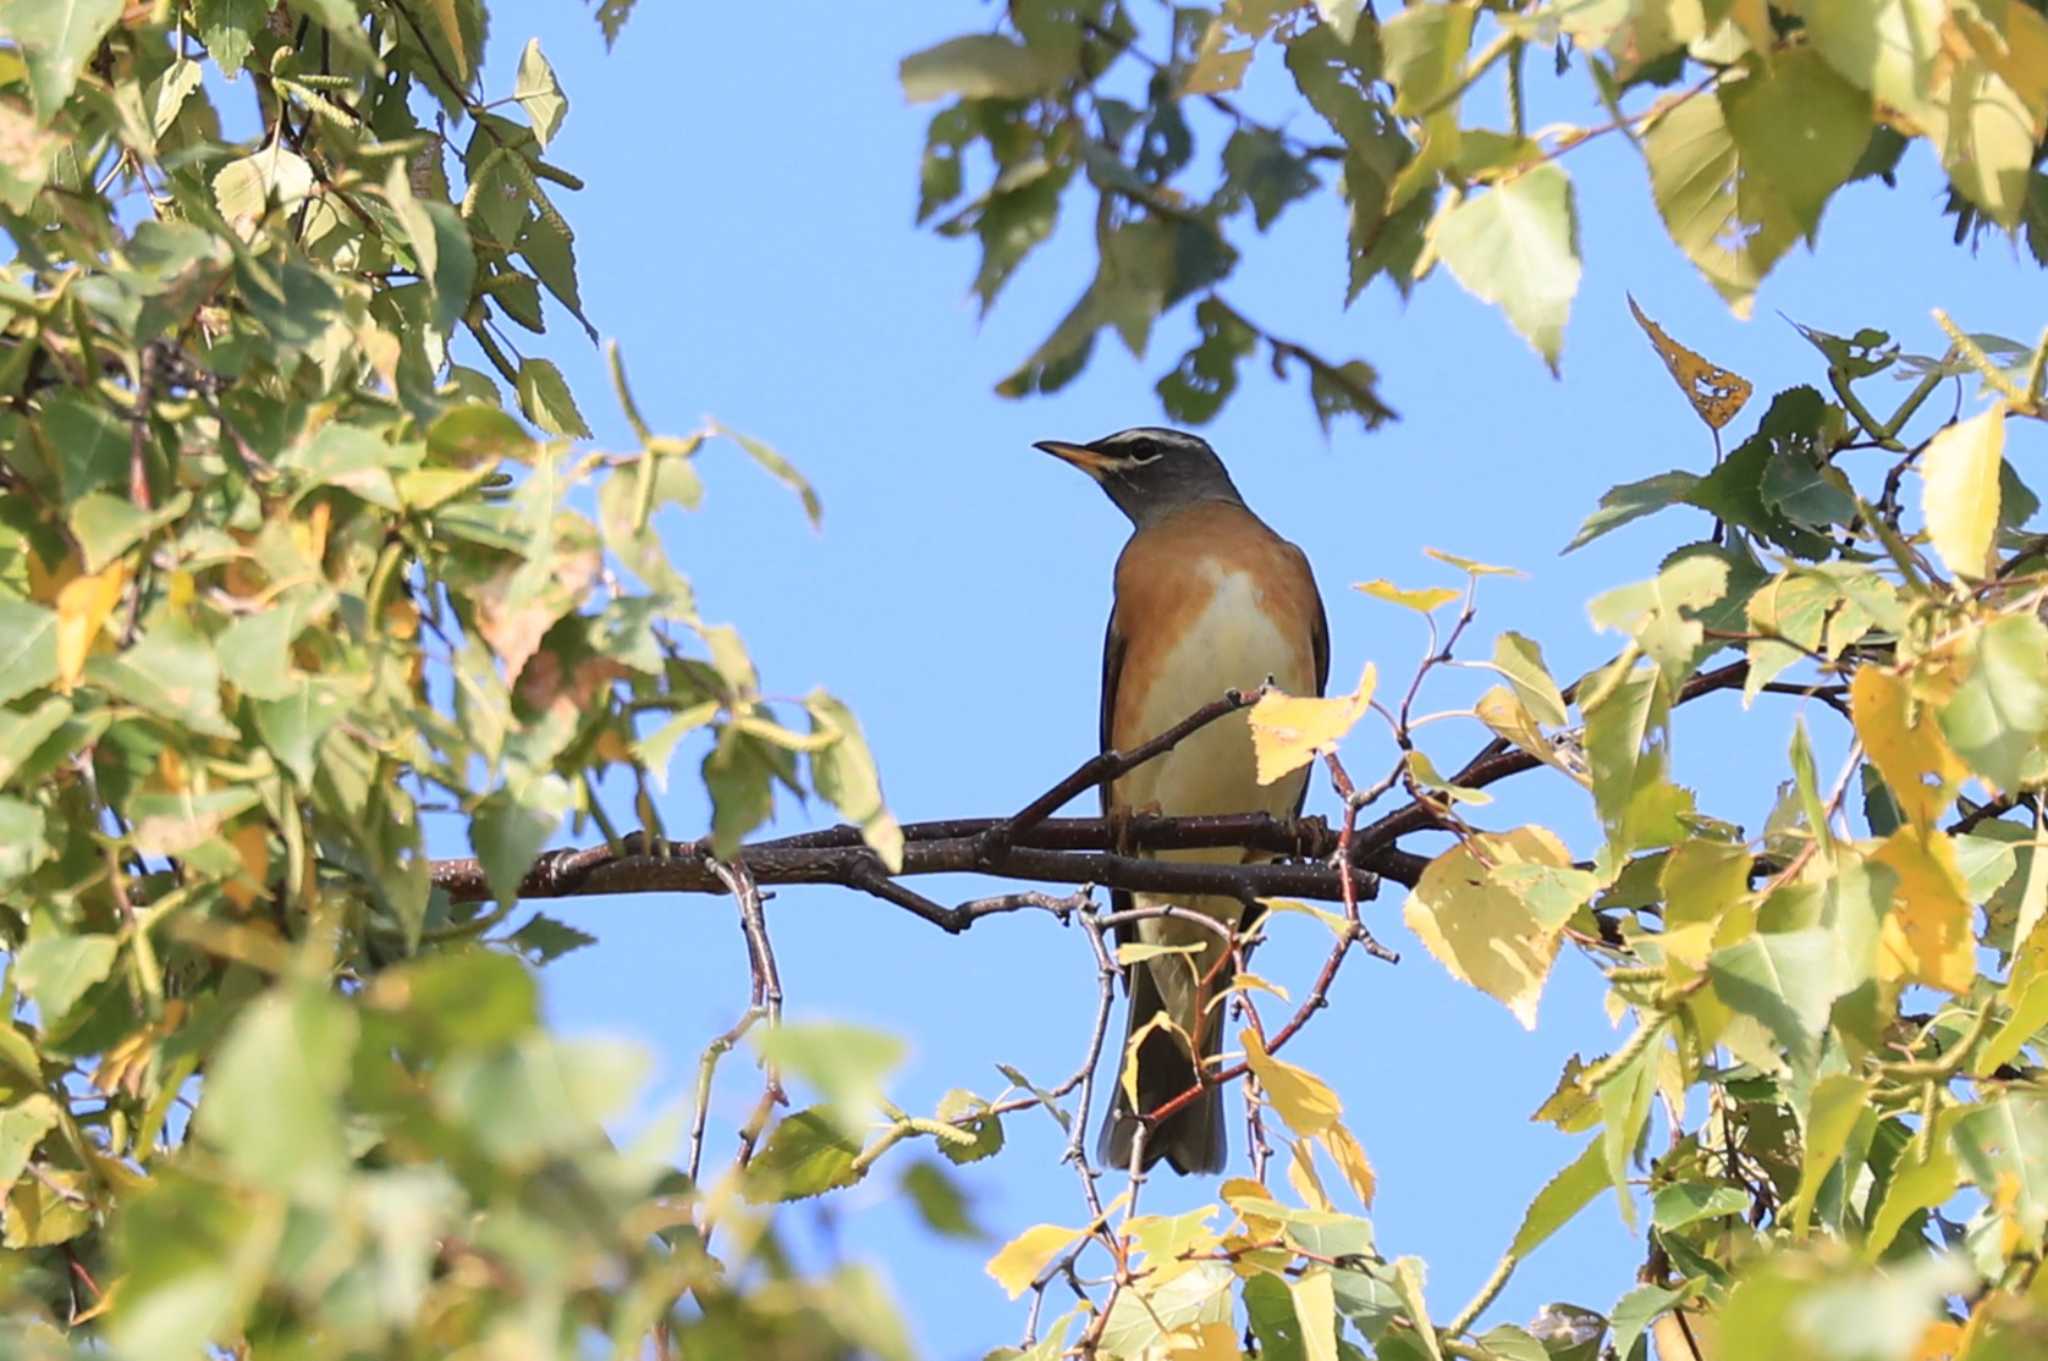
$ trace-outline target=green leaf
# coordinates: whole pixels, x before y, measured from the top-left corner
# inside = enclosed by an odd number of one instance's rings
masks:
[[[1807,33],[1824,58],[1851,83],[1920,123],[1931,110],[1929,96],[1935,73],[1935,57],[1941,46],[1939,30],[1944,7],[1926,0],[1813,0],[1801,8]]]
[[[975,219],[975,231],[983,251],[971,291],[981,303],[981,313],[985,318],[1000,292],[1027,255],[1052,234],[1057,219],[1061,193],[1069,179],[1042,162],[1027,169],[1009,172],[989,196]]]
[[[1815,235],[1827,199],[1853,173],[1872,135],[1872,108],[1869,95],[1835,73],[1821,53],[1810,47],[1792,47],[1750,67],[1743,78],[1721,82],[1717,93],[1746,175],[1763,179],[1805,236]]]
[[[481,403],[464,403],[449,408],[436,418],[427,433],[427,447],[431,456],[462,467],[472,467],[500,457],[509,457],[523,461],[532,457],[533,442],[518,421],[499,408]]]
[[[1228,182],[1218,196],[1229,195],[1234,202],[1239,194],[1253,206],[1255,226],[1265,232],[1289,204],[1313,193],[1321,185],[1304,159],[1296,155],[1281,136],[1269,130],[1239,127],[1226,142],[1222,159]]]
[[[289,651],[300,630],[300,611],[287,602],[280,602],[268,608],[236,617],[215,639],[215,652],[235,689],[254,700],[286,700],[304,680],[294,676]]]
[[[973,98],[1025,98],[1048,90],[1062,75],[1043,53],[1007,37],[991,34],[972,34],[951,39],[902,59],[898,73],[905,97],[912,102],[924,102],[955,94]]]
[[[1671,506],[1687,503],[1701,480],[1697,475],[1680,471],[1672,471],[1612,488],[1601,497],[1598,509],[1590,515],[1563,551],[1569,553],[1629,522]]]
[[[66,512],[67,523],[82,549],[85,573],[94,574],[149,536],[181,518],[192,505],[191,493],[182,491],[154,510],[144,509],[126,498],[95,490],[73,502]]]
[[[1945,1203],[1955,1196],[1963,1172],[1953,1150],[1952,1132],[1964,1111],[1952,1107],[1939,1113],[1932,1136],[1924,1144],[1926,1158],[1920,1156],[1922,1145],[1917,1140],[1900,1155],[1884,1191],[1884,1198],[1873,1216],[1864,1252],[1872,1260],[1885,1252],[1912,1215]]]
[[[302,675],[296,678],[281,698],[274,700],[253,699],[250,708],[258,735],[269,749],[301,784],[311,784],[315,775],[315,761],[320,741],[348,711],[346,697],[331,683]]]
[[[723,432],[736,442],[761,467],[777,480],[797,494],[813,529],[821,528],[822,504],[808,480],[782,455],[766,443],[746,435],[730,430]]]
[[[729,724],[719,729],[716,742],[703,761],[700,771],[713,804],[712,831],[715,855],[730,856],[748,833],[768,819],[773,809],[773,781],[777,769],[764,754],[762,744]]]
[[[1635,1203],[1628,1176],[1630,1159],[1634,1156],[1646,1125],[1656,1087],[1659,1055],[1664,1046],[1661,1036],[1654,1034],[1647,1043],[1630,1043],[1635,1053],[1617,1072],[1611,1073],[1595,1092],[1604,1121],[1600,1139],[1608,1175],[1618,1194],[1618,1204],[1625,1222],[1633,1229],[1635,1222]],[[1662,1028],[1656,1020],[1644,1018],[1637,1023]]]
[[[915,1208],[927,1228],[942,1236],[977,1241],[988,1238],[987,1232],[974,1220],[969,1202],[959,1185],[941,1166],[929,1160],[920,1160],[907,1167],[900,1178],[899,1186]]]
[[[882,1096],[884,1080],[905,1057],[906,1047],[900,1039],[888,1033],[856,1026],[820,1023],[791,1023],[753,1032],[753,1044],[765,1061],[803,1078],[827,1098],[822,1108],[847,1132],[857,1132],[873,1119]]]
[[[196,0],[195,6],[199,36],[208,53],[228,78],[232,79],[244,65],[253,47],[253,37],[262,28],[268,13],[266,0]]]
[[[10,7],[7,26],[26,60],[28,83],[39,123],[48,124],[68,100],[82,71],[122,12],[122,0],[39,0]]]
[[[1385,76],[1396,91],[1396,111],[1415,117],[1449,95],[1461,77],[1475,17],[1475,7],[1467,4],[1433,4],[1407,7],[1380,25],[1380,39],[1385,55]]]
[[[1203,338],[1185,353],[1175,368],[1160,380],[1155,389],[1169,418],[1196,426],[1212,420],[1237,387],[1239,363],[1253,352],[1259,336],[1217,299],[1206,298],[1196,305],[1195,319]]]
[[[59,1124],[60,1112],[56,1102],[45,1093],[35,1092],[0,1112],[0,1188],[11,1188],[21,1175],[42,1138]]]
[[[531,38],[523,50],[518,68],[514,96],[528,116],[537,142],[544,152],[561,126],[568,108],[568,103],[553,69],[541,49],[538,38]]]
[[[1332,422],[1342,416],[1356,416],[1365,430],[1370,431],[1395,418],[1395,412],[1379,398],[1376,388],[1378,374],[1371,366],[1360,360],[1350,360],[1338,366],[1319,361],[1310,365],[1310,394],[1312,406],[1322,432],[1327,436]]]
[[[530,421],[548,433],[565,436],[588,438],[591,433],[580,414],[568,387],[558,367],[546,359],[528,358],[521,361],[518,371],[517,393],[522,410]]]
[[[1708,963],[1715,993],[1727,1006],[1762,1023],[1788,1055],[1796,1072],[1810,1072],[1819,1055],[1820,1039],[1834,996],[1835,963],[1831,934],[1818,928],[1779,933],[1761,933],[1714,952]]]
[[[483,868],[492,897],[507,907],[517,902],[521,882],[573,801],[571,789],[560,776],[550,773],[507,785],[487,796],[475,808],[469,830],[470,842]]]
[[[0,707],[0,787],[4,787],[29,761],[50,737],[72,717],[72,704],[62,696],[48,696],[27,714]]]
[[[55,612],[27,601],[0,598],[0,703],[8,702],[51,684],[58,676],[57,636],[58,618]]]
[[[859,1143],[822,1109],[796,1110],[777,1123],[765,1144],[750,1163],[741,1189],[748,1200],[755,1203],[798,1200],[856,1183],[860,1178],[852,1166],[861,1149]]]
[[[1627,849],[1635,849],[1629,817],[1639,791],[1663,781],[1665,757],[1661,744],[1645,752],[1645,743],[1668,723],[1668,702],[1663,696],[1655,669],[1635,667],[1620,681],[1581,701],[1586,722],[1584,742],[1596,807],[1610,837]]]
[[[1581,275],[1572,182],[1561,166],[1549,162],[1465,199],[1436,221],[1432,238],[1442,260],[1465,289],[1485,301],[1501,306],[1516,329],[1557,373],[1564,329]],[[1448,12],[1436,7],[1405,11],[1387,27],[1418,14]]]
[[[1716,1183],[1691,1181],[1671,1184],[1658,1189],[1653,1198],[1652,1223],[1658,1229],[1668,1231],[1678,1229],[1703,1219],[1727,1217],[1746,1214],[1751,1203],[1748,1193],[1739,1187]]]
[[[62,498],[67,504],[96,488],[125,489],[131,449],[131,427],[103,405],[82,394],[66,390],[46,400],[38,433],[50,462],[57,470]]]
[[[107,977],[120,950],[119,940],[108,934],[44,936],[30,941],[17,952],[10,979],[34,1000],[46,1024],[53,1024],[66,1015],[91,986]]]
[[[1538,1339],[1525,1329],[1511,1324],[1498,1324],[1473,1338],[1489,1357],[1504,1361],[1554,1361],[1552,1354]],[[1382,1355],[1388,1361],[1396,1361],[1392,1352],[1383,1351]]]
[[[307,199],[315,182],[311,166],[304,159],[276,144],[227,164],[215,176],[213,186],[215,202],[221,214],[241,235],[250,235],[274,203],[280,210],[293,207]]]
[[[1648,657],[1657,663],[1673,692],[1695,666],[1704,641],[1704,627],[1697,614],[1723,597],[1727,589],[1730,572],[1728,563],[1718,557],[1702,555],[1676,558],[1652,580],[1615,588],[1595,598],[1588,606],[1588,614],[1595,627],[1631,634]]]
[[[511,1045],[459,1055],[432,1074],[433,1099],[449,1120],[463,1127],[484,1153],[507,1164],[514,1174],[537,1175],[550,1160],[585,1155],[608,1144],[603,1122],[622,1113],[646,1071],[646,1057],[632,1045],[595,1041],[566,1042],[539,1031],[525,1035]]]
[[[2000,789],[2017,789],[2031,770],[2038,779],[2040,737],[2048,728],[2048,628],[2031,612],[2000,617],[1968,637],[1965,650],[1970,670],[1939,716],[1942,733],[1970,768]]]
[[[1610,1312],[1613,1335],[1613,1354],[1624,1361],[1631,1357],[1636,1343],[1653,1320],[1686,1296],[1686,1289],[1667,1289],[1654,1285],[1645,1284],[1637,1287],[1622,1297]],[[1742,1204],[1746,1206],[1746,1198],[1742,1198]]]
[[[50,858],[51,850],[45,839],[46,821],[44,811],[35,805],[10,797],[0,797],[0,888],[7,888],[25,878]]]
[[[1187,1328],[1197,1323],[1227,1321],[1231,1314],[1231,1287],[1237,1279],[1227,1264],[1212,1261],[1198,1262],[1156,1284],[1143,1284],[1120,1292],[1111,1307],[1100,1335],[1103,1355],[1135,1358],[1144,1355],[1158,1343],[1166,1330]]]
[[[1678,101],[1651,124],[1641,143],[1650,161],[1653,197],[1674,241],[1740,317],[1748,315],[1756,287],[1801,233],[1798,221],[1762,180],[1751,178],[1717,99],[1696,96]]]
[[[1529,1206],[1508,1250],[1508,1256],[1523,1260],[1612,1184],[1607,1170],[1601,1137],[1590,1141],[1575,1160],[1546,1183]]]
[[[1859,1119],[1869,1110],[1870,1082],[1850,1074],[1839,1073],[1826,1076],[1815,1083],[1805,1119],[1805,1137],[1798,1188],[1783,1212],[1796,1240],[1806,1237],[1811,1210],[1825,1180],[1840,1158]],[[1856,1170],[1853,1166],[1843,1169],[1853,1178]]]
[[[221,674],[216,656],[207,639],[182,622],[172,619],[160,622],[123,653],[88,657],[85,675],[119,697],[198,732],[233,740],[239,732],[224,719],[220,696]]]
[[[1493,651],[1493,667],[1507,678],[1527,712],[1542,725],[1563,726],[1568,720],[1565,702],[1558,687],[1548,671],[1539,644],[1517,632],[1507,631],[1497,637]]]
[[[956,1165],[964,1165],[982,1160],[1000,1151],[1006,1139],[1000,1116],[984,1115],[977,1119],[966,1118],[987,1110],[989,1103],[965,1090],[955,1089],[947,1093],[937,1107],[936,1118],[959,1126],[975,1137],[970,1144],[943,1140],[937,1145],[940,1154]],[[1049,1105],[1048,1109],[1057,1111],[1057,1107]]]
[[[2038,1095],[2008,1092],[1964,1115],[1954,1127],[1954,1148],[1981,1193],[1988,1199],[2012,1195],[2012,1210],[2024,1235],[2038,1245],[2048,1224],[2048,1100]]]
[[[249,1004],[211,1065],[194,1122],[200,1136],[224,1152],[241,1172],[257,1183],[322,1199],[342,1191],[350,1156],[337,1103],[348,1078],[357,1036],[357,1019],[349,1006],[322,986],[284,985]]]
[[[573,236],[566,223],[556,214],[542,213],[527,221],[517,240],[516,249],[540,281],[581,324],[594,344],[598,333],[583,311],[576,273]]]
[[[504,939],[536,966],[544,965],[575,951],[597,943],[596,936],[544,914],[537,914]]]

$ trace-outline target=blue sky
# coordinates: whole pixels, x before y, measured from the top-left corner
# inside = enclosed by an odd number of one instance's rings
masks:
[[[829,686],[859,713],[903,819],[1012,811],[1093,750],[1101,627],[1125,522],[1087,481],[1029,447],[1043,437],[1082,439],[1161,419],[1151,386],[1187,342],[1182,318],[1162,322],[1142,363],[1106,337],[1086,375],[1055,397],[1010,403],[991,390],[1068,309],[1094,268],[1085,203],[982,321],[968,293],[975,248],[914,229],[915,169],[930,109],[905,106],[894,76],[901,55],[990,20],[985,6],[869,6],[826,22],[741,6],[640,4],[613,54],[581,6],[498,7],[486,95],[509,94],[519,46],[537,33],[572,102],[551,158],[589,183],[560,201],[575,228],[586,311],[623,349],[640,403],[655,426],[681,432],[708,415],[770,441],[814,479],[826,506],[823,533],[810,532],[793,498],[725,447],[705,453],[706,510],[674,525],[672,550],[709,619],[738,624],[772,694]],[[1247,363],[1238,396],[1206,430],[1256,510],[1310,553],[1328,600],[1339,681],[1369,659],[1404,681],[1423,642],[1415,617],[1345,589],[1352,581],[1455,582],[1424,545],[1523,568],[1527,579],[1485,583],[1471,654],[1509,627],[1539,638],[1561,679],[1611,655],[1582,608],[1602,588],[1650,575],[1682,529],[1653,520],[1564,558],[1557,552],[1609,485],[1711,460],[1709,441],[1626,311],[1625,290],[1681,341],[1756,381],[1760,397],[1730,430],[1746,436],[1776,388],[1824,379],[1816,355],[1776,313],[1840,333],[1880,325],[1921,353],[1942,348],[1928,309],[1943,306],[1969,328],[2030,338],[2040,324],[2041,274],[1996,237],[1975,257],[1950,245],[1932,158],[1916,147],[1897,190],[1859,184],[1830,208],[1817,257],[1798,250],[1766,283],[1754,321],[1736,321],[1667,240],[1630,146],[1610,136],[1571,153],[1586,266],[1557,382],[1500,317],[1439,272],[1405,305],[1382,283],[1344,312],[1341,205],[1333,191],[1291,210],[1265,239],[1234,225],[1245,260],[1225,294],[1274,332],[1376,365],[1401,421],[1369,436],[1344,423],[1322,438],[1302,387]],[[1383,1251],[1427,1259],[1432,1312],[1447,1316],[1489,1273],[1534,1193],[1579,1143],[1529,1120],[1568,1056],[1613,1046],[1595,970],[1569,952],[1558,963],[1535,1034],[1441,970],[1399,924],[1400,888],[1366,909],[1400,966],[1356,958],[1289,1056],[1332,1079],[1381,1179],[1374,1219]],[[1084,941],[1036,914],[992,920],[957,939],[852,891],[783,889],[769,907],[791,1016],[856,1021],[904,1034],[913,1047],[891,1095],[918,1111],[955,1086],[993,1093],[1004,1061],[1049,1084],[1068,1072],[1084,1048],[1095,984]],[[993,1239],[981,1248],[932,1239],[893,1194],[897,1154],[862,1188],[789,1212],[844,1254],[881,1264],[926,1355],[962,1359],[1017,1337],[1024,1317],[981,1271],[995,1244],[1037,1221],[1080,1222],[1079,1201],[1050,1120],[1013,1117],[1004,1154],[959,1173]],[[686,1092],[700,1047],[745,1007],[746,969],[729,903],[649,895],[555,906],[602,940],[547,971],[550,1013],[570,1031],[631,1035],[657,1054],[655,1103]],[[1767,700],[1747,716],[1725,695],[1688,710],[1677,733],[1677,769],[1712,813],[1757,828],[1782,765],[1797,701]],[[1642,1247],[1603,1204],[1524,1265],[1489,1317],[1520,1322],[1551,1298],[1604,1309],[1631,1285]],[[1544,821],[1583,855],[1595,848],[1587,801],[1557,776],[1535,773],[1483,812],[1487,826]],[[540,350],[561,361],[601,442],[626,443],[599,355],[559,313]],[[1277,930],[1260,972],[1303,989],[1324,942],[1299,924]],[[664,810],[672,835],[696,835],[707,816],[686,748]],[[753,1075],[729,1062],[712,1117],[728,1131],[752,1100]],[[1568,84],[1532,120],[1601,121],[1585,85]],[[1151,1210],[1191,1209],[1215,1188],[1161,1178],[1147,1193]],[[1369,779],[1392,761],[1385,735],[1362,726],[1346,755]],[[1448,770],[1481,740],[1477,728],[1446,722],[1428,744]],[[1837,721],[1819,707],[1809,716],[1827,778],[1844,749]],[[1424,706],[1457,707],[1477,692],[1472,673],[1446,673]],[[1278,109],[1277,55],[1265,53],[1249,98]],[[943,900],[991,890],[964,879],[918,885]],[[774,830],[806,826],[804,810],[786,806]],[[2014,441],[2023,474],[2039,442]]]

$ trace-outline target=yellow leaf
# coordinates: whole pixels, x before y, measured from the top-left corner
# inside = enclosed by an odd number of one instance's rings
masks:
[[[1291,1129],[1302,1136],[1315,1136],[1328,1128],[1341,1114],[1341,1102],[1332,1089],[1319,1078],[1298,1066],[1270,1057],[1256,1032],[1247,1028],[1240,1033],[1240,1042],[1245,1051],[1247,1064],[1274,1108]]]
[[[1289,1285],[1300,1333],[1304,1361],[1337,1361],[1336,1316],[1334,1300],[1334,1279],[1328,1267],[1317,1264]]]
[[[117,559],[95,574],[75,576],[58,589],[55,604],[57,616],[58,691],[69,692],[80,678],[85,660],[121,597],[130,571],[125,561]]]
[[[1858,667],[1851,681],[1851,707],[1857,733],[1904,814],[1916,827],[1927,828],[1953,800],[1968,769],[1950,747],[1939,726],[1932,697],[1924,697],[1915,705],[1908,680],[1871,663]]]
[[[1244,1177],[1228,1178],[1219,1189],[1219,1197],[1242,1217],[1249,1236],[1261,1241],[1275,1237],[1280,1233],[1281,1221],[1272,1213],[1278,1211],[1268,1188],[1258,1181]]]
[[[1919,462],[1923,480],[1923,511],[1931,540],[1946,566],[1956,575],[1977,578],[1987,577],[2000,503],[2000,470],[2003,460],[2005,403],[1999,402],[1977,416],[1939,431],[1929,442]]]
[[[1123,1226],[1124,1235],[1149,1259],[1147,1266],[1155,1269],[1176,1258],[1188,1258],[1210,1252],[1218,1244],[1218,1237],[1206,1222],[1217,1214],[1219,1206],[1209,1205],[1174,1216],[1150,1215],[1133,1218]]]
[[[1502,835],[1482,834],[1449,849],[1426,867],[1404,905],[1404,921],[1453,976],[1502,1001],[1525,1027],[1533,1030],[1540,996],[1559,945],[1558,929],[1544,926],[1512,887],[1495,881],[1490,872],[1495,865],[1531,864],[1570,868],[1570,855],[1554,834],[1538,826],[1526,826]]]
[[[1498,736],[1583,785],[1590,785],[1590,779],[1581,762],[1575,763],[1543,734],[1539,725],[1516,694],[1507,686],[1493,686],[1482,695],[1475,706],[1475,712],[1482,722]]]
[[[1086,1230],[1039,1223],[1007,1243],[987,1264],[985,1269],[1005,1290],[1012,1299],[1018,1298],[1044,1268]]]
[[[268,881],[269,859],[268,826],[260,821],[247,821],[238,825],[227,834],[227,840],[241,863],[242,871],[222,885],[225,896],[238,908],[247,910],[263,892]]]
[[[1490,565],[1430,547],[1424,547],[1423,552],[1427,556],[1475,576],[1498,575],[1521,577],[1527,575],[1518,568]]]
[[[1902,979],[1961,993],[1968,991],[1976,975],[1972,909],[1953,840],[1944,832],[1902,828],[1887,838],[1872,858],[1892,869],[1898,878],[1897,895],[1882,924],[1878,953],[1878,976],[1888,982]]]
[[[1446,587],[1428,587],[1416,589],[1403,589],[1384,579],[1377,579],[1354,584],[1354,589],[1378,599],[1426,614],[1461,597],[1462,591]]]
[[[986,1265],[985,1269],[1015,1300],[1030,1286],[1035,1277],[1068,1246],[1084,1235],[1093,1232],[1121,1207],[1130,1193],[1124,1192],[1104,1207],[1101,1217],[1078,1229],[1049,1224],[1035,1225],[1004,1245]]]
[[[457,76],[466,82],[469,76],[470,58],[464,46],[461,28],[456,11],[455,0],[430,0],[455,63]]]
[[[1297,914],[1312,917],[1324,924],[1335,936],[1343,937],[1350,933],[1350,927],[1342,915],[1298,900],[1271,898],[1258,901],[1271,914]]]
[[[1249,716],[1256,762],[1256,778],[1260,784],[1270,784],[1313,760],[1320,751],[1334,749],[1366,710],[1376,685],[1376,666],[1369,661],[1364,668],[1357,689],[1349,695],[1326,698],[1302,697],[1268,693],[1253,706]]]
[[[1912,1355],[1911,1361],[1947,1361],[1963,1353],[1964,1325],[1955,1321],[1944,1319],[1927,1324]]]
[[[1289,1183],[1306,1208],[1321,1212],[1331,1212],[1333,1208],[1314,1165],[1312,1148],[1304,1141],[1296,1140],[1289,1143],[1290,1157],[1286,1175]]]
[[[1442,797],[1446,802],[1484,805],[1492,803],[1492,795],[1484,790],[1450,784],[1440,773],[1427,755],[1419,750],[1409,750],[1405,759],[1411,779],[1422,789]]]
[[[1168,1333],[1162,1340],[1164,1351],[1159,1354],[1176,1361],[1240,1361],[1242,1354],[1237,1345],[1237,1334],[1228,1322],[1206,1322],[1187,1326]]]
[[[1371,1209],[1376,1189],[1376,1177],[1362,1145],[1349,1129],[1340,1122],[1334,1122],[1318,1137],[1366,1210]]]
[[[1119,944],[1116,954],[1117,962],[1122,965],[1129,966],[1167,955],[1192,956],[1207,948],[1207,942],[1201,942],[1179,945],[1131,941]]]
[[[1262,991],[1277,997],[1283,1002],[1291,1001],[1289,992],[1285,987],[1256,974],[1240,971],[1234,975],[1229,987],[1249,991]]]
[[[1672,376],[1703,421],[1716,430],[1724,428],[1745,405],[1753,390],[1752,384],[1737,374],[1714,365],[1695,352],[1671,339],[1658,324],[1647,316],[1630,296],[1628,301],[1631,312],[1652,343]]]
[[[1195,61],[1184,79],[1183,94],[1212,95],[1229,93],[1239,89],[1256,47],[1248,45],[1236,50],[1224,50],[1232,30],[1221,17],[1211,21],[1198,47]]]

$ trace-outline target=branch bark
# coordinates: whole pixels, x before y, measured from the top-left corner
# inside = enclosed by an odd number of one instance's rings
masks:
[[[1162,753],[1200,727],[1252,702],[1257,694],[1231,691],[1136,751],[1094,756],[1011,817],[950,819],[906,824],[903,867],[894,876],[864,844],[858,828],[842,825],[749,844],[735,855],[757,885],[834,884],[880,897],[956,934],[983,917],[1043,905],[1038,894],[1004,894],[947,908],[900,882],[914,876],[969,872],[1022,881],[1254,899],[1276,896],[1345,903],[1347,875],[1339,870],[1341,835],[1319,816],[1290,821],[1259,814],[1175,818],[1140,815],[1119,823],[1100,818],[1054,818],[1045,815],[1079,793]],[[649,892],[727,894],[708,840],[650,845],[636,834],[611,845],[548,852],[541,855],[520,885],[521,898],[541,899]],[[1348,849],[1350,890],[1355,899],[1370,899],[1381,878],[1412,887],[1430,860],[1396,844],[1408,834],[1446,829],[1439,811],[1416,800],[1353,832]],[[1541,764],[1535,757],[1495,741],[1467,762],[1451,783],[1480,789]],[[435,861],[431,879],[458,903],[489,898],[487,879],[477,859]],[[1274,862],[1238,865],[1185,863],[1147,858],[1141,851],[1236,846],[1282,858]],[[1743,685],[1747,663],[1738,661],[1693,677],[1681,688],[1676,704]]]

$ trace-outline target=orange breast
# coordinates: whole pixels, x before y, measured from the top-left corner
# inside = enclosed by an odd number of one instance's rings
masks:
[[[1271,678],[1292,694],[1318,691],[1315,637],[1322,610],[1306,557],[1242,507],[1204,502],[1134,536],[1118,563],[1115,620],[1126,646],[1109,728],[1112,745],[1125,750],[1163,731],[1230,688],[1251,689]],[[1112,790],[1113,806],[1154,807],[1170,815],[1267,811],[1280,815],[1291,812],[1301,787],[1298,779],[1263,788],[1253,778],[1250,740],[1243,714],[1214,723],[1166,755],[1126,775]]]

